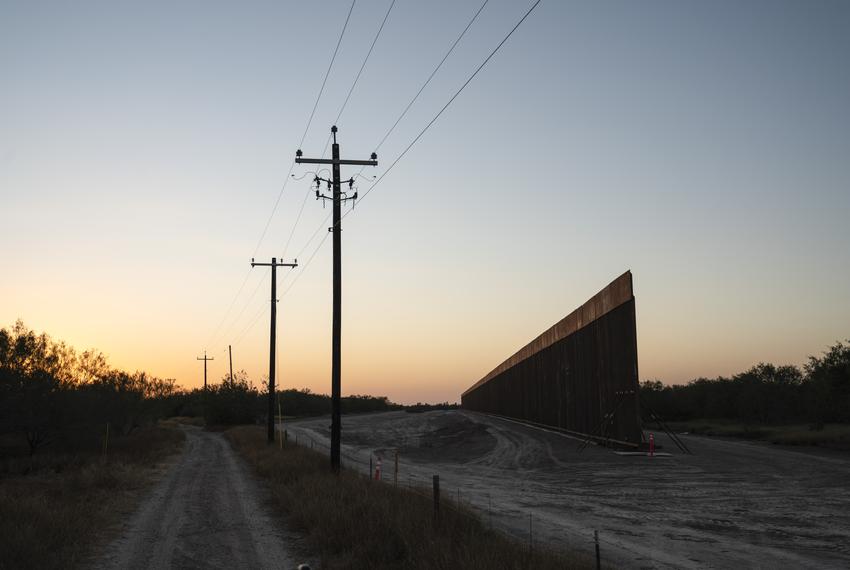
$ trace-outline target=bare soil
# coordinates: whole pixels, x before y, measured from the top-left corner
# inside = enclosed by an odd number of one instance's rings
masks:
[[[432,474],[440,474],[442,493],[477,508],[484,520],[522,540],[565,550],[593,551],[593,530],[599,531],[603,564],[636,568],[850,568],[850,455],[839,452],[791,449],[769,444],[692,436],[682,436],[695,455],[682,455],[663,434],[656,434],[656,440],[670,456],[624,456],[593,445],[579,453],[579,442],[564,435],[461,410],[413,414],[398,412],[343,417],[343,459],[353,468],[368,470],[370,454],[383,458],[384,480],[394,479],[394,450],[399,450],[399,485],[430,486]],[[317,448],[328,443],[330,421],[326,417],[287,422],[289,438],[299,437],[301,446],[313,439]]]
[[[221,434],[207,432],[193,426],[183,426],[187,439],[182,455],[171,464],[135,513],[124,524],[120,537],[104,548],[102,553],[92,561],[92,567],[131,569],[164,568],[294,568],[298,565],[295,555],[302,555],[298,537],[286,531],[282,523],[266,507],[268,500],[244,464],[234,453]]]

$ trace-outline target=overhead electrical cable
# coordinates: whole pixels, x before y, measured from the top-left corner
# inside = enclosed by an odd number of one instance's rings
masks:
[[[330,234],[328,231],[319,243],[305,264],[301,268],[293,280],[281,295],[281,298],[286,295],[289,291],[297,282],[300,276],[303,275],[306,270],[307,269],[319,250],[325,242]]]
[[[451,54],[487,4],[490,0],[485,0],[472,17],[458,37],[455,40],[449,49],[405,108],[375,148],[376,152],[380,148],[409,110]]]
[[[338,124],[350,98],[355,89],[369,59],[371,55],[392,10],[397,0],[392,0],[374,37],[367,53],[363,60],[356,76],[334,121],[334,124]],[[285,255],[291,241],[292,237],[299,222],[307,201],[312,192],[310,187],[308,188],[300,208],[294,225],[291,231],[283,250],[283,254]],[[322,156],[326,155],[331,138],[330,134],[324,148]]]
[[[398,156],[391,164],[363,194],[360,198],[361,201],[369,194],[420,139],[438,119],[500,49],[539,4],[542,0],[536,0],[517,23],[499,43],[469,77],[440,110]],[[349,210],[342,216],[343,218],[354,210]]]
[[[299,148],[302,147],[308,131],[314,117],[318,104],[323,92],[332,67],[339,50],[340,45],[344,35],[352,13],[356,0],[352,0],[343,28],[341,32],[335,49],[324,78],[315,102],[299,144]]]
[[[536,0],[514,26],[496,46],[477,68],[419,133],[394,160],[389,167],[381,175],[364,193],[360,200],[361,200],[378,185],[381,181],[409,151],[440,117],[460,94],[486,65],[535,9],[540,4],[541,0]],[[451,51],[486,4],[487,0],[484,3],[456,41],[448,53],[451,53]],[[313,253],[308,263],[312,260],[327,237],[327,233],[322,241]],[[354,210],[350,209],[343,214],[342,218],[344,218]],[[286,290],[285,293],[289,291],[294,285],[296,281],[293,281]],[[394,127],[392,127],[388,133],[392,131]]]
[[[352,1],[337,43],[314,104],[300,141],[299,146],[302,146],[308,132],[338,52],[342,40],[348,25],[356,0]],[[275,214],[288,183],[291,177],[295,164],[293,163],[290,168],[282,185],[270,214],[264,226],[263,230],[255,248],[252,257],[256,257],[259,250],[266,235],[271,222]],[[249,268],[244,279],[221,321],[210,338],[207,344],[211,345],[237,300],[239,296],[244,288],[251,273]]]
[[[337,124],[351,96],[372,53],[378,39],[397,0],[392,0],[390,5],[371,44],[369,49],[350,88],[342,105],[333,124]]]
[[[229,315],[235,305],[236,301],[244,288],[250,276],[250,268],[236,293],[224,315],[212,334],[209,338],[205,346],[212,346],[213,341]]]
[[[430,74],[393,124],[375,148],[377,151],[398,125],[455,49],[490,0],[484,1],[449,48],[440,61]],[[393,0],[382,22],[351,88],[337,116],[335,123],[338,123],[348,100],[357,83],[378,38],[395,3]],[[300,218],[307,200],[311,194],[311,188],[308,188],[301,206],[296,222],[296,227]],[[330,216],[327,216],[308,241],[296,258],[300,256]],[[294,227],[283,250],[285,255],[295,229]],[[325,157],[331,139],[329,135],[322,156]],[[360,176],[365,168],[364,166],[355,176]]]

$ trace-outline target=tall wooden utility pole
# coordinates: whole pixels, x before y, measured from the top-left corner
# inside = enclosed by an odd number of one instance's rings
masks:
[[[337,127],[332,125],[331,131],[333,135],[332,159],[321,159],[302,158],[302,152],[299,148],[296,153],[296,164],[332,164],[332,181],[315,176],[314,180],[317,184],[316,199],[331,199],[333,204],[333,226],[329,229],[333,234],[333,316],[332,339],[332,407],[331,442],[331,467],[337,473],[340,467],[341,423],[341,202],[356,199],[357,195],[348,196],[341,192],[340,165],[377,166],[377,154],[372,152],[371,160],[340,160],[340,150],[336,139]],[[318,187],[322,181],[332,186],[332,196],[327,196],[320,193]],[[353,185],[353,179],[347,180],[350,190]]]
[[[275,388],[275,359],[276,337],[276,268],[279,266],[290,267],[292,268],[297,267],[297,260],[293,263],[285,263],[279,262],[273,257],[270,263],[255,263],[254,259],[251,260],[251,266],[271,266],[271,308],[270,331],[270,355],[268,393],[268,444],[274,443],[274,410]]]
[[[232,349],[231,345],[228,345],[229,358],[230,380],[231,386],[232,388],[234,384],[233,377],[232,356]]]
[[[214,360],[214,357],[207,357],[206,352],[205,350],[204,354],[204,358],[199,357],[195,359],[201,361],[204,361],[204,390],[208,389],[207,388],[207,362],[210,361]]]

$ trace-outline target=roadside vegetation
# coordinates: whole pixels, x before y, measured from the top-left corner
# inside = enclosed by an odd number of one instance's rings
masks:
[[[79,352],[45,334],[36,334],[19,322],[10,329],[0,329],[0,568],[67,568],[79,565],[93,543],[109,532],[112,524],[131,506],[140,489],[145,486],[158,463],[181,448],[183,435],[180,431],[157,425],[156,420],[166,414],[176,392],[173,381],[160,379],[138,372],[132,374],[109,367],[104,356],[96,351]]]
[[[819,356],[811,356],[802,368],[761,363],[744,372],[732,376],[713,379],[700,378],[683,385],[666,386],[657,381],[643,382],[640,391],[644,421],[652,425],[649,409],[653,409],[676,430],[711,435],[742,437],[792,445],[818,445],[850,449],[850,344],[838,342]]]
[[[4,452],[13,454],[3,456],[0,472],[0,569],[41,568],[48,569],[71,568],[80,566],[91,552],[92,545],[113,535],[115,523],[133,509],[142,491],[149,483],[157,465],[182,447],[183,432],[159,426],[145,426],[126,436],[110,437],[109,446],[104,456],[101,438],[65,439],[61,450],[57,447],[39,454],[35,466],[30,462],[26,446],[20,446],[18,455],[8,438],[4,439]]]
[[[592,561],[578,555],[570,556],[535,547],[530,553],[528,543],[521,543],[490,529],[465,507],[458,508],[444,495],[439,521],[435,524],[430,490],[423,490],[421,494],[408,489],[370,480],[355,472],[343,469],[338,476],[330,471],[326,456],[301,447],[290,445],[282,449],[267,444],[265,430],[252,426],[241,426],[226,431],[225,435],[237,451],[269,485],[276,507],[283,513],[293,530],[303,533],[308,541],[307,547],[321,556],[320,566],[327,569],[358,568],[383,569],[397,568],[414,569],[460,568],[469,569],[537,569],[592,568]]]

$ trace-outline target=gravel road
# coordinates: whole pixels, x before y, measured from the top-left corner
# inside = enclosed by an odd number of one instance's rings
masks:
[[[850,568],[850,458],[849,454],[799,450],[746,441],[684,436],[694,455],[681,455],[664,436],[655,435],[670,457],[623,456],[593,445],[579,454],[577,440],[512,422],[460,410],[413,414],[401,412],[343,417],[343,459],[351,465],[368,471],[370,453],[383,457],[384,479],[393,480],[394,449],[400,450],[399,484],[429,485],[432,474],[440,474],[443,496],[454,499],[459,489],[461,500],[480,510],[484,520],[526,542],[531,522],[534,540],[559,549],[593,551],[593,529],[599,530],[603,562],[625,568]],[[290,439],[297,435],[303,445],[308,437],[325,444],[328,438],[328,418],[288,422]]]
[[[280,523],[264,506],[266,499],[246,467],[221,435],[184,425],[187,440],[182,455],[168,469],[137,511],[125,524],[120,537],[108,546],[92,566],[96,568],[139,569],[182,568],[297,568],[289,546],[298,539],[285,532]]]

